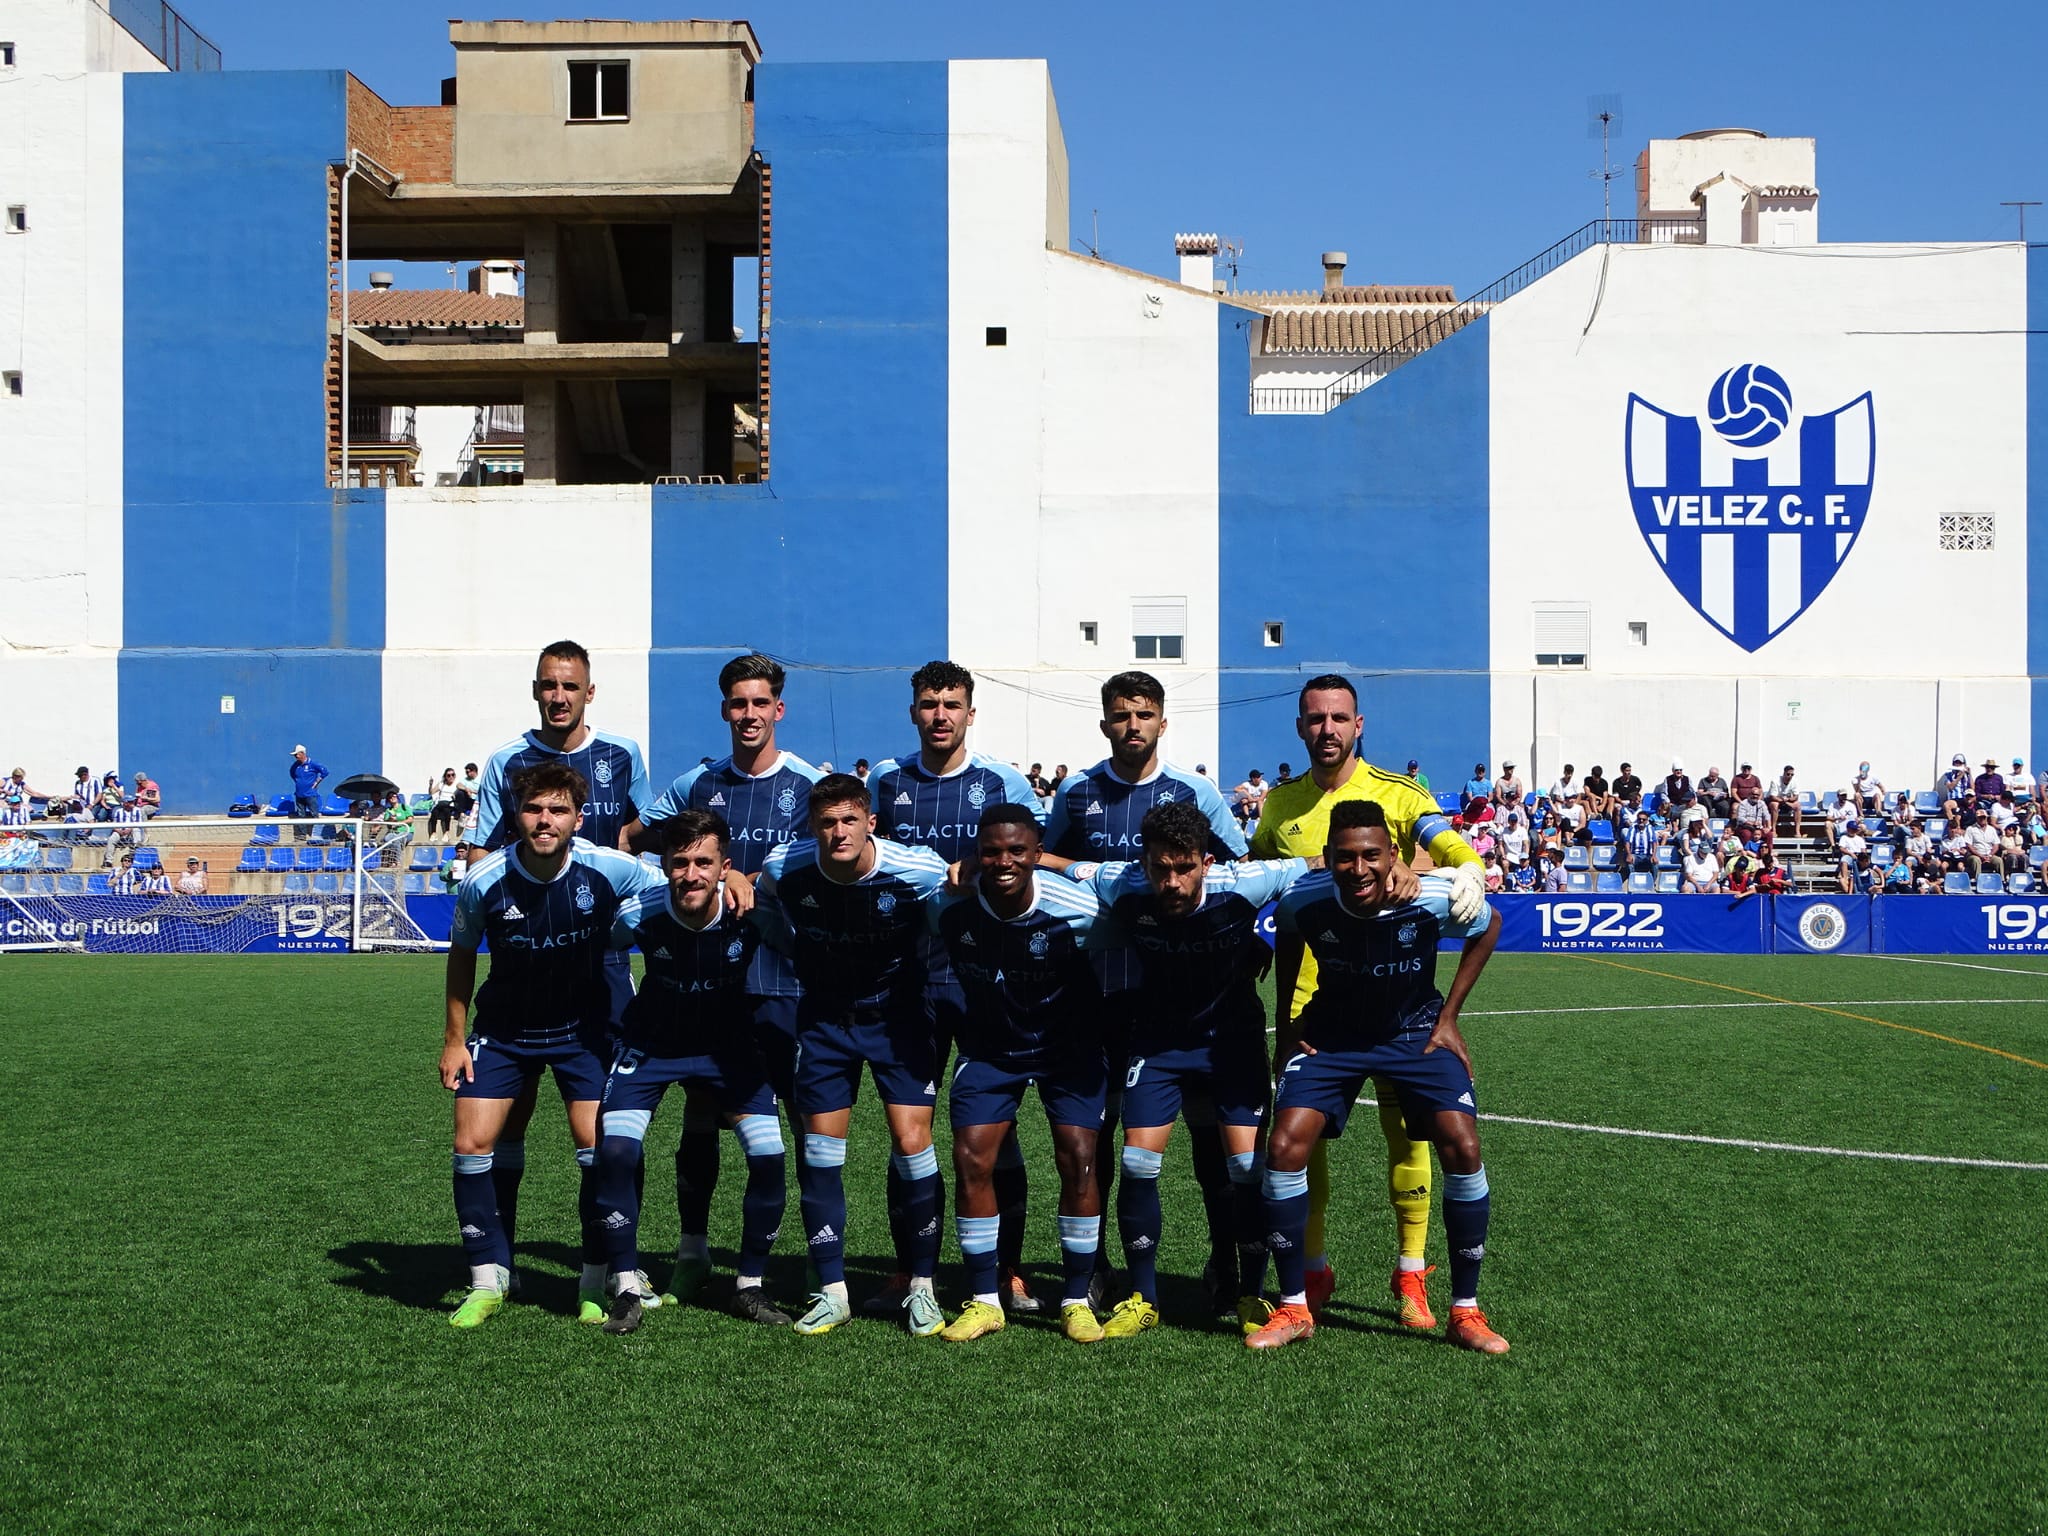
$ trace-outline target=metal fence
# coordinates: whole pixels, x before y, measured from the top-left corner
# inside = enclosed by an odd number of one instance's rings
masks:
[[[1253,385],[1249,409],[1256,414],[1324,414],[1479,317],[1498,304],[1593,246],[1607,244],[1701,244],[1705,234],[1700,219],[1612,219],[1591,221],[1471,296],[1431,315],[1393,343],[1370,354],[1348,372],[1324,386]]]
[[[159,0],[104,0],[110,15],[172,71],[220,71],[223,60],[219,48],[197,31],[175,9]]]

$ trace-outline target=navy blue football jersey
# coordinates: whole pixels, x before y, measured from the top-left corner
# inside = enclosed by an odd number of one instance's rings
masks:
[[[827,1007],[869,1007],[921,999],[925,978],[917,941],[926,928],[925,904],[939,894],[946,882],[946,864],[930,851],[874,839],[875,861],[867,875],[846,884],[827,876],[820,863],[817,841],[808,838],[772,853],[758,887],[765,920],[779,925],[806,997]]]
[[[605,972],[613,924],[620,907],[645,891],[666,889],[661,872],[628,854],[596,846],[579,837],[571,841],[569,856],[553,880],[542,881],[525,872],[517,846],[493,852],[472,866],[459,889],[450,939],[452,948],[474,951],[487,938],[491,965],[474,1001],[475,1029],[520,1045],[553,1045],[609,1030],[613,997]]]
[[[1033,904],[1017,919],[1004,919],[991,910],[978,890],[948,893],[936,908],[934,920],[967,1002],[958,1037],[961,1054],[979,1060],[1005,1062],[1032,1061],[1076,1044],[1100,1048],[1099,986],[1088,952],[1112,944],[1116,937],[1094,893],[1085,886],[1042,872],[1035,875]]]
[[[493,752],[480,773],[474,843],[489,850],[507,846],[517,840],[516,808],[507,804],[511,779],[519,772],[545,762],[559,762],[577,770],[585,779],[590,793],[582,809],[584,819],[577,836],[601,848],[617,849],[621,832],[649,803],[652,791],[640,746],[628,738],[593,729],[580,747],[563,753],[543,745],[531,730]]]
[[[1364,1049],[1400,1035],[1432,1030],[1443,1000],[1435,984],[1439,938],[1467,938],[1485,932],[1493,915],[1487,903],[1470,924],[1459,924],[1449,916],[1451,877],[1434,873],[1421,875],[1422,891],[1413,902],[1364,914],[1345,905],[1329,872],[1317,872],[1298,880],[1280,900],[1275,925],[1279,934],[1301,937],[1317,961],[1317,991],[1297,1016],[1302,1039],[1321,1049]]]
[[[659,1056],[702,1055],[751,1039],[753,1003],[747,991],[748,970],[761,941],[760,929],[749,918],[732,913],[720,893],[718,915],[703,928],[692,928],[675,912],[666,883],[623,904],[614,920],[611,942],[618,950],[638,946],[644,958],[644,976],[622,1019],[626,1041]]]

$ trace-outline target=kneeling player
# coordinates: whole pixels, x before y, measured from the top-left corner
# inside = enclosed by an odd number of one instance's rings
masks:
[[[938,911],[937,928],[966,997],[949,1097],[957,1181],[956,1230],[969,1276],[972,1298],[941,1337],[959,1343],[1004,1327],[998,1276],[999,1215],[993,1180],[999,1151],[1014,1127],[1023,1092],[1035,1082],[1051,1125],[1061,1189],[1058,1218],[1064,1277],[1062,1320],[1066,1338],[1087,1344],[1105,1337],[1087,1295],[1100,1244],[1101,1198],[1094,1172],[1096,1138],[1103,1123],[1107,1082],[1101,1039],[1099,984],[1085,951],[1107,937],[1099,903],[1087,889],[1036,873],[1042,847],[1036,816],[1021,804],[987,807],[977,833],[978,872],[971,890],[948,898]]]
[[[624,1334],[638,1328],[648,1299],[638,1278],[639,1178],[648,1123],[669,1086],[680,1086],[692,1111],[708,1106],[736,1131],[748,1162],[734,1312],[743,1319],[778,1326],[792,1321],[766,1297],[763,1272],[785,1209],[784,1149],[775,1101],[753,1030],[746,980],[760,938],[756,926],[730,908],[723,882],[728,869],[729,830],[717,814],[688,808],[660,823],[655,833],[669,884],[624,904],[613,925],[613,944],[621,950],[637,944],[646,960],[645,978],[624,1012],[620,1046],[604,1088],[596,1206],[605,1239],[612,1298],[605,1331]],[[684,1233],[685,1260],[709,1265],[702,1230]]]
[[[575,838],[588,790],[582,774],[562,763],[545,762],[515,775],[511,787],[519,840],[474,864],[459,890],[447,964],[445,1034],[438,1068],[443,1085],[455,1093],[453,1198],[471,1271],[471,1291],[451,1321],[458,1327],[475,1327],[501,1309],[510,1285],[511,1250],[492,1177],[493,1150],[516,1101],[550,1070],[564,1101],[582,1175],[583,1274],[579,1290],[579,1322],[603,1323],[606,1266],[595,1211],[594,1169],[598,1105],[605,1078],[612,1000],[605,962],[614,917],[624,902],[664,887],[660,875],[629,855]],[[492,957],[490,972],[480,989],[476,987],[477,947],[487,937]],[[468,1030],[473,992],[477,1029]]]
[[[1109,1337],[1134,1336],[1158,1323],[1156,1276],[1162,1224],[1159,1178],[1173,1123],[1191,1100],[1211,1107],[1223,1138],[1232,1197],[1226,1247],[1216,1243],[1206,1273],[1235,1278],[1238,1314],[1248,1328],[1264,1324],[1265,1218],[1255,1166],[1257,1144],[1271,1092],[1264,1013],[1255,981],[1268,952],[1257,932],[1258,913],[1309,872],[1304,859],[1216,865],[1208,851],[1212,831],[1207,817],[1191,802],[1165,802],[1143,817],[1141,862],[1069,866],[1067,874],[1092,888],[1142,962],[1142,978],[1133,999],[1131,1059],[1110,1066],[1122,1072],[1124,1136],[1116,1209],[1133,1294],[1116,1306],[1104,1332]]]
[[[1299,880],[1280,902],[1276,926],[1305,940],[1318,963],[1319,989],[1299,1017],[1301,1047],[1281,1073],[1264,1179],[1269,1241],[1280,1280],[1281,1306],[1246,1342],[1253,1348],[1273,1348],[1315,1332],[1306,1292],[1307,1161],[1319,1138],[1339,1135],[1367,1079],[1394,1084],[1413,1134],[1433,1141],[1445,1171],[1444,1218],[1451,1255],[1453,1299],[1448,1332],[1452,1342],[1486,1353],[1505,1353],[1509,1344],[1491,1329],[1478,1305],[1477,1290],[1489,1214],[1488,1184],[1480,1153],[1470,1061],[1455,1020],[1499,938],[1499,917],[1487,906],[1468,924],[1449,917],[1452,881],[1427,874],[1414,901],[1396,899],[1385,884],[1395,853],[1380,805],[1352,800],[1332,808],[1325,872]],[[1447,1001],[1434,987],[1439,937],[1467,939]]]

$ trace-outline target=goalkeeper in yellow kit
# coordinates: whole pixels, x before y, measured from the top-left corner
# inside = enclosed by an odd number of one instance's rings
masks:
[[[1346,800],[1367,800],[1380,804],[1401,857],[1412,860],[1418,842],[1427,849],[1433,863],[1456,877],[1451,910],[1477,909],[1485,898],[1482,862],[1416,781],[1374,767],[1355,756],[1360,724],[1355,687],[1341,674],[1326,674],[1307,681],[1299,694],[1297,732],[1309,754],[1310,773],[1269,790],[1251,846],[1252,858],[1317,857],[1324,851],[1332,806]],[[1391,1284],[1403,1325],[1422,1330],[1435,1326],[1426,1290],[1425,1242],[1430,1210],[1430,1147],[1409,1138],[1395,1092],[1376,1084],[1381,1124],[1388,1146],[1390,1196],[1395,1211],[1400,1253]],[[1293,1021],[1316,989],[1316,963],[1299,938],[1282,937],[1276,959],[1276,1066],[1297,1052]],[[1312,1310],[1318,1314],[1337,1284],[1325,1252],[1325,1218],[1329,1196],[1326,1143],[1318,1142],[1308,1164],[1309,1196],[1307,1296]]]

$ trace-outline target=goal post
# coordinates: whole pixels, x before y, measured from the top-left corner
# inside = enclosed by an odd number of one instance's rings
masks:
[[[0,952],[55,949],[96,953],[275,953],[437,948],[406,909],[409,879],[417,891],[446,853],[439,845],[414,846],[414,829],[357,818],[164,818],[133,826],[69,822],[0,827]]]

